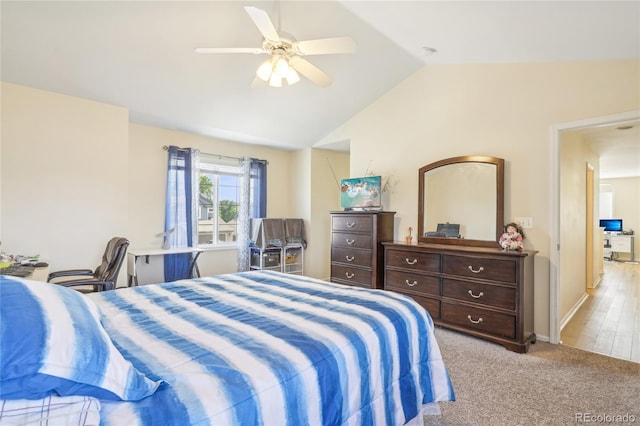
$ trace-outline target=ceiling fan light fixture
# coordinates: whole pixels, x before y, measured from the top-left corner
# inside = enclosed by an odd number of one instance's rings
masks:
[[[300,77],[298,73],[291,67],[289,67],[289,68],[286,75],[287,84],[292,85],[300,81]]]
[[[262,46],[250,48],[246,47],[200,47],[194,49],[196,53],[238,53],[267,54],[271,56],[269,60],[261,64],[256,71],[256,75],[250,87],[261,87],[260,81],[266,82],[273,87],[279,87],[283,85],[282,80],[286,79],[288,86],[297,83],[303,76],[315,84],[324,88],[330,86],[332,82],[331,77],[301,56],[308,55],[318,55],[348,53],[355,51],[355,43],[351,37],[338,37],[297,41],[292,37],[282,38],[267,13],[263,10],[250,6],[244,6],[245,10],[263,37]],[[290,65],[294,64],[295,68]]]
[[[282,87],[282,77],[280,76],[275,72],[273,72],[269,80],[269,86],[274,87]]]
[[[268,60],[261,64],[257,70],[256,74],[261,80],[265,81],[269,81],[271,76],[272,76],[272,70],[273,68],[271,60]]]
[[[287,61],[284,57],[280,56],[274,58],[275,63],[273,72],[279,76],[281,78],[285,78],[287,75],[289,69],[290,69],[289,65]]]

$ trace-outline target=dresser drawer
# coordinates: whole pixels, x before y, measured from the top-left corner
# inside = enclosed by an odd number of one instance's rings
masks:
[[[512,287],[503,287],[494,285],[447,279],[443,279],[442,294],[445,297],[486,305],[492,307],[496,307],[511,310],[515,310],[516,306],[516,290]]]
[[[436,296],[440,295],[440,278],[436,276],[428,276],[410,272],[391,270],[387,270],[386,274],[385,289],[398,291],[402,292],[406,290],[412,293],[428,294]]]
[[[610,238],[610,245],[612,251],[617,252],[630,253],[633,240],[630,236],[614,236]]]
[[[343,263],[365,267],[371,267],[372,263],[372,250],[358,249],[344,248],[334,247],[331,252],[331,261],[334,262]]]
[[[427,297],[416,296],[412,294],[411,297],[424,308],[430,315],[435,321],[439,320],[440,316],[440,300]]]
[[[362,232],[372,232],[373,224],[373,217],[370,215],[355,215],[349,214],[347,215],[340,215],[332,216],[332,230],[335,231]]]
[[[337,247],[357,248],[364,249],[370,249],[372,246],[372,238],[371,234],[360,234],[350,233],[336,232],[332,234],[332,247],[336,248]]]
[[[442,321],[469,329],[476,330],[502,337],[511,338],[515,338],[516,332],[516,319],[514,315],[505,314],[468,306],[454,304],[443,301],[441,303],[441,317]]]
[[[516,262],[512,260],[490,259],[468,256],[450,255],[446,254],[443,258],[443,272],[446,274],[477,278],[497,281],[511,283],[516,283]]]
[[[331,264],[331,281],[363,286],[370,288],[372,283],[372,274],[370,269],[361,269],[343,265]]]
[[[398,250],[393,250],[391,249],[386,251],[386,257],[385,261],[387,266],[398,267],[412,270],[430,272],[439,272],[440,264],[440,255],[436,253],[431,253],[413,252]]]

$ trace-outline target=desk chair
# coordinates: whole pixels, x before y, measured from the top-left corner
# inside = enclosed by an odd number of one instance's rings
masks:
[[[102,291],[111,290],[115,288],[118,274],[124,260],[129,243],[126,238],[118,237],[114,237],[108,243],[102,258],[102,262],[95,270],[85,269],[80,269],[64,270],[52,272],[48,275],[47,282],[50,282],[67,287],[74,287],[91,285],[93,290],[74,289],[81,292]],[[74,277],[65,279],[65,277]]]

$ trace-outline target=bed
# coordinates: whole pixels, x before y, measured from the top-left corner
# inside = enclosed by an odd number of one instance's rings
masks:
[[[57,424],[95,424],[96,409],[102,425],[383,425],[422,424],[422,411],[440,401],[454,401],[454,391],[433,333],[433,323],[427,312],[410,298],[393,292],[349,287],[306,277],[270,271],[253,271],[114,290],[84,295],[61,286],[0,276],[0,350],[0,424],[20,424],[24,411],[10,411],[15,405],[42,405],[42,401],[54,397],[61,406],[71,397],[78,415],[95,419],[83,422]],[[78,399],[89,398],[90,405]]]

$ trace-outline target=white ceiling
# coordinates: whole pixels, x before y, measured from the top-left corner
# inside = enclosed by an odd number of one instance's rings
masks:
[[[40,2],[3,0],[0,4],[1,34],[1,80],[122,106],[130,109],[130,121],[247,143],[256,143],[287,149],[308,148],[425,64],[627,59],[640,57],[640,1],[305,1],[168,1]],[[335,79],[330,88],[320,88],[305,79],[294,86],[279,88],[250,88],[257,68],[267,57],[248,54],[199,55],[193,52],[194,47],[259,47],[263,38],[242,7],[249,4],[267,11],[278,28],[300,40],[351,35],[358,47],[354,54],[307,56],[308,60]],[[425,55],[424,46],[438,49],[435,55]],[[640,145],[637,132],[631,132],[636,139],[632,146]]]
[[[627,177],[640,176],[640,120],[631,120],[604,126],[594,126],[577,131],[582,135],[583,139],[587,141],[595,152],[599,154],[600,177],[605,179]]]

